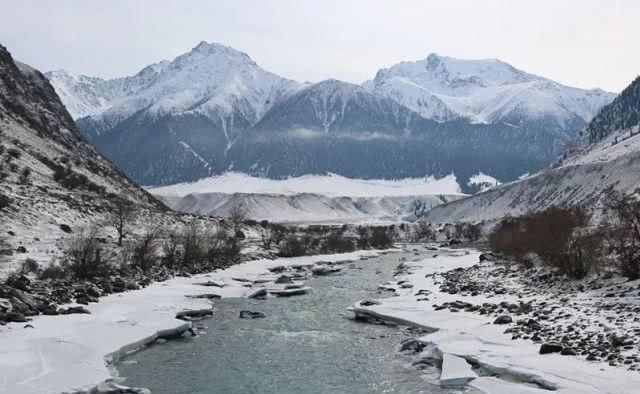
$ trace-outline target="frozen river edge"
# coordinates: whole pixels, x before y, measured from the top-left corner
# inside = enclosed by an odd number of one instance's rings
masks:
[[[575,357],[556,354],[539,355],[540,346],[524,340],[513,340],[506,334],[504,326],[492,324],[493,318],[463,311],[436,310],[433,305],[457,300],[479,302],[487,301],[496,302],[504,301],[516,302],[515,297],[505,297],[482,300],[482,296],[468,297],[440,292],[437,274],[454,269],[478,264],[480,253],[474,250],[457,249],[448,251],[440,250],[430,257],[416,261],[404,263],[402,272],[395,277],[396,281],[384,284],[384,288],[395,291],[397,297],[386,298],[367,306],[356,304],[350,308],[357,316],[417,326],[435,331],[419,338],[419,342],[425,345],[417,357],[439,360],[452,356],[466,361],[468,365],[453,362],[443,368],[443,375],[456,376],[458,384],[467,384],[474,392],[506,394],[531,393],[638,393],[640,386],[640,376],[635,372],[609,366],[602,363],[592,363]],[[481,372],[480,377],[470,368]],[[440,381],[445,386],[448,381]]]
[[[242,297],[255,293],[257,287],[272,286],[278,275],[268,270],[281,266],[309,266],[321,262],[336,262],[376,256],[380,251],[359,251],[354,253],[309,256],[271,260],[264,259],[251,261],[231,267],[223,271],[197,275],[188,278],[178,277],[162,282],[153,283],[144,289],[102,297],[99,303],[93,303],[86,307],[92,313],[63,316],[37,316],[29,324],[34,328],[26,327],[24,323],[11,323],[0,330],[0,393],[22,394],[63,393],[79,393],[92,391],[99,383],[114,379],[116,372],[110,365],[124,354],[134,351],[161,337],[179,335],[192,328],[191,323],[176,319],[176,313],[186,310],[211,309],[211,303],[205,298],[192,298],[187,295],[213,294],[223,297]],[[225,285],[221,287],[198,285],[210,281]]]

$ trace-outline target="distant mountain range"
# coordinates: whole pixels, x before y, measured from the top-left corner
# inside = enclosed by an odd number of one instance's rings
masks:
[[[404,62],[378,72],[375,77],[361,86],[335,80],[328,80],[313,84],[295,82],[263,70],[247,54],[222,45],[202,42],[189,52],[174,59],[148,66],[134,76],[107,80],[55,71],[46,74],[86,137],[137,182],[147,185],[162,185],[194,180],[232,170],[272,178],[332,172],[346,176],[364,178],[399,178],[455,174],[464,186],[475,173],[487,174],[501,181],[510,181],[525,173],[539,170],[553,160],[600,108],[612,101],[615,95],[598,89],[586,90],[567,87],[547,79],[526,73],[498,60],[458,60],[433,54],[419,62]]]
[[[426,219],[432,221],[471,221],[487,219],[497,219],[506,215],[516,216],[532,211],[538,211],[553,206],[580,206],[598,213],[606,201],[606,193],[609,188],[628,194],[636,194],[640,183],[640,76],[619,94],[613,102],[605,106],[582,131],[578,137],[568,146],[562,156],[551,166],[540,172],[521,180],[498,186],[486,192],[437,207],[427,213]]]

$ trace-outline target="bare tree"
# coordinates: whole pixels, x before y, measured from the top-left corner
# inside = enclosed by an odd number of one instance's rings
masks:
[[[108,224],[115,229],[118,235],[117,245],[122,247],[122,242],[123,240],[129,232],[129,228],[132,222],[134,222],[138,213],[137,207],[130,201],[122,197],[117,197],[112,199],[112,203],[113,209],[107,219]]]
[[[240,228],[241,224],[247,220],[248,216],[248,211],[242,203],[237,204],[233,205],[229,212],[228,218],[232,222],[234,231],[237,232]]]
[[[607,196],[607,229],[606,236],[612,250],[616,255],[619,267],[623,275],[631,279],[635,279],[640,278],[640,201],[629,195],[624,195],[615,191],[610,191]]]

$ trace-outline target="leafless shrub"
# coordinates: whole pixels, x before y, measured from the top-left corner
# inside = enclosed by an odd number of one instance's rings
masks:
[[[160,238],[160,230],[156,227],[152,227],[147,229],[143,235],[134,243],[132,253],[132,265],[137,268],[141,269],[143,271],[147,271],[155,265],[158,259],[157,256],[158,245]]]
[[[307,254],[307,248],[298,236],[293,234],[288,234],[280,243],[279,242],[280,246],[278,255],[282,257],[292,257],[303,256]]]
[[[466,223],[456,223],[454,227],[453,236],[458,239],[462,239],[470,241],[475,241],[479,240],[482,236],[482,227],[480,224]]]
[[[28,167],[24,167],[22,170],[21,174],[20,172],[20,177],[18,178],[18,182],[20,182],[20,184],[25,185],[29,183],[29,179],[31,176],[31,168]]]
[[[351,252],[355,250],[354,242],[345,235],[345,228],[342,228],[331,231],[328,236],[326,236],[321,244],[321,251],[324,253],[344,253]]]
[[[554,208],[526,215],[516,218],[506,218],[497,226],[489,237],[489,244],[493,250],[514,258],[519,262],[527,264],[525,257],[530,253],[534,253],[541,258],[545,264],[557,269],[562,273],[578,277],[586,275],[583,271],[583,263],[575,261],[587,249],[585,243],[589,239],[596,240],[576,232],[588,223],[588,217],[584,211],[579,209]]]
[[[558,260],[561,262],[558,268],[561,272],[577,279],[583,278],[591,272],[600,272],[605,262],[605,257],[603,251],[603,243],[604,239],[601,231],[577,231],[569,240],[566,247],[563,258]]]
[[[112,262],[114,256],[105,249],[98,236],[97,228],[92,228],[88,230],[82,229],[70,240],[65,251],[67,258],[62,264],[63,268],[67,270],[75,277],[81,279],[108,276],[113,269]]]
[[[228,219],[232,222],[234,233],[240,230],[243,223],[247,220],[248,216],[248,211],[244,205],[239,203],[232,206],[229,212]]]
[[[435,240],[436,236],[435,232],[431,224],[426,222],[418,222],[414,229],[414,237],[415,241],[430,241]]]

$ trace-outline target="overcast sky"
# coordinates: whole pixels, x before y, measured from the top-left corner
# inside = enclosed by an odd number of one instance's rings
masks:
[[[422,59],[432,52],[459,58],[498,58],[526,71],[548,77],[569,85],[588,88],[597,87],[619,92],[640,73],[640,0],[503,0],[391,1],[289,0],[174,1],[162,0],[1,0],[0,27],[0,43],[8,48],[17,59],[45,71],[62,68],[77,73],[105,77],[132,75],[146,65],[184,53],[201,41],[218,42],[246,52],[263,68],[289,78],[312,81],[333,78],[359,83],[374,76],[377,70],[404,60]]]

